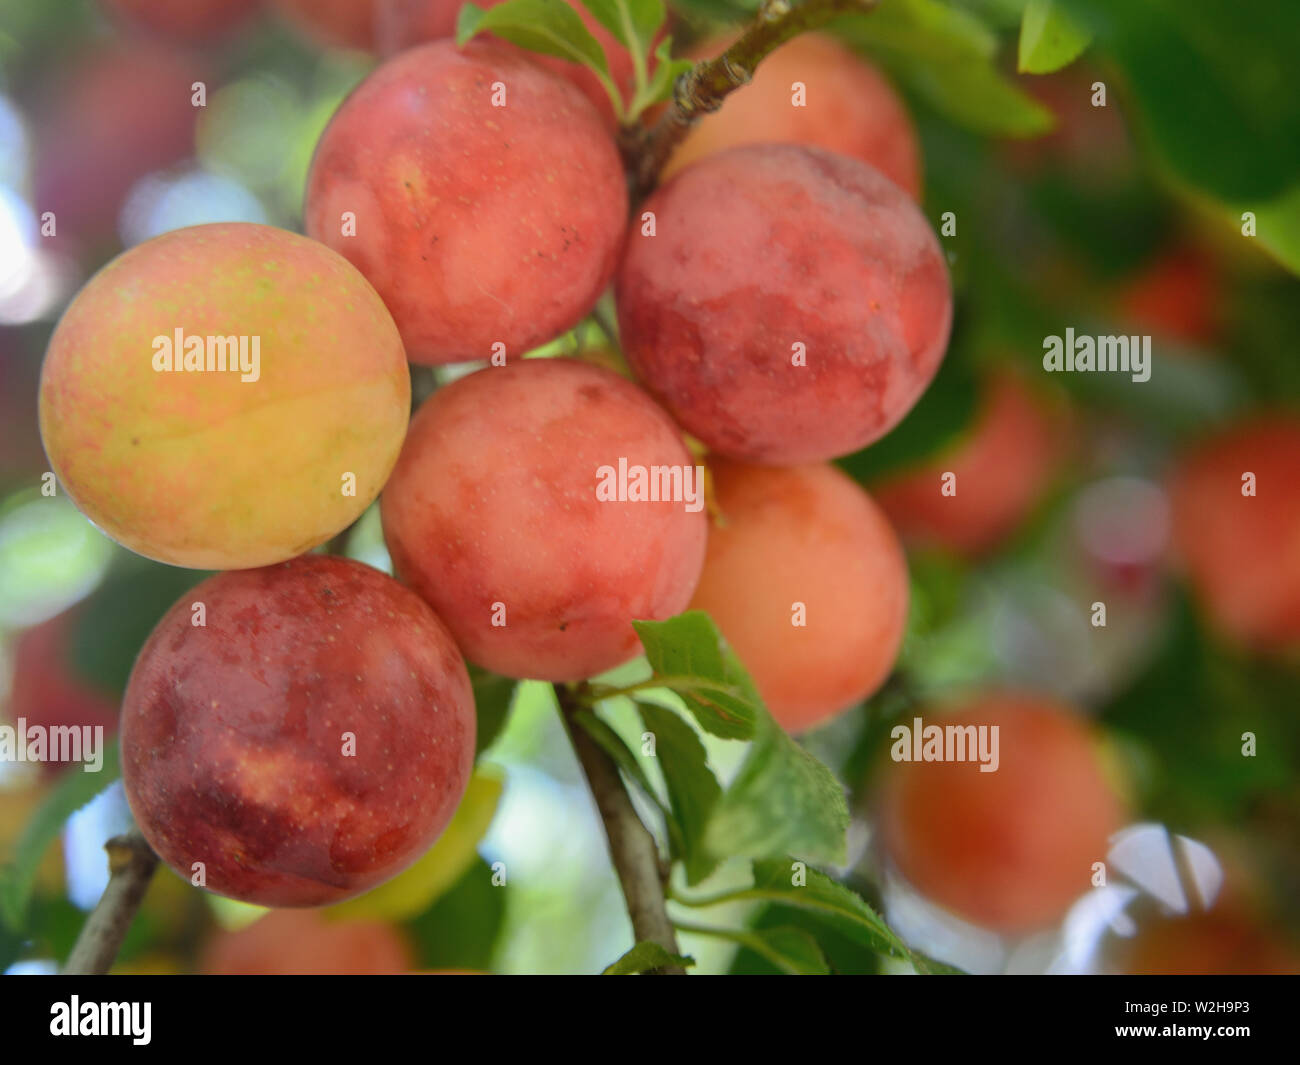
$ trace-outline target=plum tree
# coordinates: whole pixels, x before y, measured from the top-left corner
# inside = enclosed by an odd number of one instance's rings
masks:
[[[701,487],[677,428],[638,388],[612,371],[567,359],[531,359],[477,372],[435,392],[416,414],[399,460],[380,502],[384,531],[397,575],[431,603],[471,660],[504,675],[566,681],[588,677],[624,662],[640,649],[632,619],[663,619],[684,609],[699,577],[708,529],[700,495],[692,505],[686,489]],[[657,502],[640,496],[633,482],[638,470],[658,487],[665,471],[681,491],[656,491]],[[625,491],[599,491],[626,467]]]
[[[820,149],[778,144],[731,148],[685,169],[647,200],[616,276],[618,312],[626,358],[635,373],[686,429],[720,455],[775,466],[821,460],[853,452],[880,437],[902,418],[931,380],[945,352],[951,320],[951,291],[942,249],[919,209],[896,185],[864,163]]]
[[[874,496],[905,541],[925,546],[941,546],[959,555],[978,556],[998,546],[1024,521],[1045,491],[1062,458],[1064,438],[1049,406],[1016,375],[1003,371],[986,379],[975,421],[950,448],[933,459],[882,479],[872,486]],[[955,474],[955,494],[943,494],[944,474]]]
[[[106,13],[123,24],[179,43],[194,45],[204,44],[222,38],[246,23],[262,4],[262,0],[98,0]]]
[[[143,175],[178,161],[193,150],[197,110],[191,104],[192,82],[206,78],[205,66],[154,43],[135,42],[96,46],[80,53],[60,77],[56,87],[37,107],[33,184],[36,210],[55,213],[56,239],[89,243],[113,236],[120,208],[132,185]]]
[[[889,674],[901,644],[908,610],[908,580],[903,554],[891,527],[871,498],[842,472],[827,464],[774,469],[715,459],[710,466],[721,522],[711,529],[704,568],[691,606],[708,612],[749,670],[771,714],[789,731],[801,731],[821,723],[871,694]]]
[[[267,906],[316,906],[355,896],[399,872],[424,853],[446,826],[466,788],[473,763],[476,722],[468,673],[451,637],[427,604],[394,580],[360,562],[310,554],[273,567],[216,574],[196,587],[169,611],[141,650],[123,700],[121,737],[124,786],[136,823],[159,855],[188,880],[201,862],[207,889]]]
[[[590,310],[612,276],[626,220],[626,187],[617,150],[595,111],[573,86],[505,45],[473,41],[462,51],[444,40],[403,52],[374,71],[339,108],[319,142],[308,179],[304,217],[309,234],[348,257],[372,281],[392,312],[413,362],[436,363],[490,358],[497,343],[510,355],[521,354],[573,326]],[[347,218],[355,218],[355,235],[348,235]]]
[[[877,169],[918,200],[921,192],[921,159],[916,133],[906,109],[891,85],[877,70],[830,36],[815,33],[798,36],[766,57],[743,92],[733,93],[718,111],[704,116],[678,146],[663,173],[666,178],[697,160],[729,147],[764,142],[787,142],[818,146],[859,159]],[[702,60],[722,53],[726,41],[712,41],[691,51],[692,59]],[[803,85],[803,97],[795,99],[795,84]]]
[[[1073,900],[1090,889],[1093,863],[1106,859],[1108,836],[1120,826],[1121,807],[1087,727],[1075,713],[1047,697],[1028,693],[986,692],[968,699],[948,713],[920,714],[925,725],[998,728],[998,763],[995,771],[983,772],[978,761],[899,761],[887,767],[879,803],[879,825],[884,852],[918,892],[974,923],[1005,933],[1022,933],[1048,925],[1062,916]]]
[[[311,38],[325,45],[369,51],[375,47],[376,0],[272,0],[274,8],[293,26]]]
[[[396,458],[409,415],[409,379],[398,332],[378,295],[346,261],[314,241],[267,226],[231,222],[175,230],[129,250],[102,269],[72,301],[50,340],[40,386],[40,430],[54,471],[78,507],[108,534],[140,555],[193,568],[240,568],[279,562],[314,547],[355,520],[378,493]]]
[[[205,946],[200,965],[202,973],[218,975],[392,975],[410,972],[413,962],[411,946],[396,928],[379,921],[363,920],[333,921],[317,910],[275,910],[239,930],[218,932]]]
[[[389,55],[417,45],[454,36],[458,17],[465,0],[375,0],[377,46],[381,55]],[[634,63],[626,47],[588,11],[579,0],[564,0],[577,12],[586,28],[596,39],[606,56],[612,82],[626,94],[634,84]],[[554,56],[530,52],[528,57],[574,83],[588,97],[611,128],[615,122],[614,110],[608,94],[596,76],[585,66]],[[485,9],[495,6],[503,0],[478,0],[476,6]]]
[[[1265,653],[1289,654],[1300,650],[1300,492],[1300,418],[1289,412],[1260,413],[1216,433],[1180,458],[1171,483],[1171,530],[1175,551],[1197,596],[1219,630],[1231,640]]]

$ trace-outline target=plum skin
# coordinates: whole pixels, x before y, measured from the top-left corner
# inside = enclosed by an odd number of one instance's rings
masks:
[[[1230,641],[1264,655],[1292,658],[1300,656],[1300,491],[1300,419],[1290,412],[1266,411],[1222,429],[1180,457],[1170,482],[1171,526],[1174,552],[1197,598],[1219,633]],[[1244,473],[1256,475],[1255,496],[1242,495]]]
[[[1070,708],[1034,692],[981,692],[945,713],[920,712],[923,725],[998,726],[999,767],[985,774],[975,761],[895,762],[886,767],[879,801],[881,842],[886,853],[918,892],[977,925],[1007,933],[1023,933],[1052,924],[1091,886],[1092,863],[1106,859],[1109,836],[1121,826],[1122,805],[1107,778],[1089,729]]]
[[[885,680],[900,650],[908,612],[908,578],[902,550],[884,515],[867,494],[840,470],[821,464],[789,468],[762,467],[715,459],[710,465],[721,523],[711,528],[704,569],[691,605],[709,614],[751,674],[768,709],[787,731],[798,732],[820,725],[870,695]],[[805,604],[805,625],[792,624],[794,603]]]
[[[195,587],[166,614],[139,654],[124,697],[121,732],[123,777],[128,803],[143,834],[166,863],[189,880],[195,861],[204,863],[208,891],[275,908],[317,906],[352,898],[403,870],[427,850],[451,819],[472,771],[476,726],[473,696],[465,665],[445,628],[424,601],[381,572],[344,558],[309,555],[276,566],[218,574]],[[206,604],[206,627],[190,624],[194,602]],[[344,733],[355,735],[354,753],[346,753]]]
[[[315,547],[354,521],[378,494],[399,452],[409,413],[409,374],[395,325],[376,293],[346,261],[314,241],[267,225],[220,223],[174,230],[137,246],[106,265],[71,302],[50,340],[40,378],[40,431],[53,470],[76,505],[109,536],[141,555],[181,567],[227,569],[275,564]],[[244,381],[238,371],[155,371],[153,340],[181,328],[185,336],[260,337],[259,379]],[[355,477],[355,493],[345,495],[347,473]]]
[[[906,543],[927,547],[940,546],[960,556],[976,559],[1003,544],[1021,525],[1044,496],[1066,452],[1066,434],[1059,429],[1059,416],[1013,372],[1001,371],[986,379],[974,422],[955,445],[934,458],[886,477],[872,485],[872,493]],[[944,496],[941,490],[945,472],[956,475],[956,495]]]
[[[429,601],[472,661],[504,675],[556,681],[587,678],[622,663],[640,651],[632,619],[664,619],[686,608],[704,558],[707,523],[703,509],[691,512],[680,502],[601,501],[596,498],[597,469],[606,464],[693,466],[694,462],[671,420],[635,385],[609,370],[568,359],[530,359],[480,371],[436,391],[414,416],[406,444],[381,499],[383,527],[396,575]],[[505,604],[505,625],[493,625],[494,602]]]
[[[475,40],[459,50],[448,40],[409,49],[386,62],[362,82],[334,115],[317,145],[307,183],[304,218],[308,234],[347,257],[373,283],[394,316],[411,362],[430,364],[487,359],[499,341],[509,356],[520,355],[572,327],[590,310],[610,280],[622,245],[627,213],[627,188],[616,146],[593,107],[574,86],[510,47]],[[343,236],[343,213],[356,214],[356,236]],[[505,85],[507,107],[492,106],[493,85]]]
[[[946,349],[953,309],[944,253],[923,215],[902,190],[866,164],[814,147],[768,144],[728,149],[686,168],[647,200],[642,211],[655,212],[655,236],[634,227],[616,278],[618,313],[625,355],[635,374],[686,430],[725,457],[770,465],[791,465],[839,457],[868,445],[900,421],[932,380]],[[796,365],[797,344],[803,344],[807,365]]]
[[[764,59],[743,91],[732,94],[718,111],[705,114],[676,148],[662,174],[665,181],[692,162],[729,147],[764,142],[785,142],[813,145],[856,158],[876,168],[916,200],[921,196],[921,159],[917,136],[906,108],[889,82],[869,63],[826,34],[805,33],[784,44]],[[691,57],[697,61],[717,56],[725,50],[726,41],[715,41],[692,50]],[[803,81],[807,91],[806,107],[792,106],[792,84]]]
[[[100,0],[100,5],[110,16],[120,20],[129,26],[181,44],[198,45],[215,43],[242,25],[250,22],[260,6],[262,0]]]
[[[397,928],[377,920],[330,920],[327,914],[309,910],[278,910],[267,914],[244,928],[220,931],[205,945],[200,967],[203,974],[222,975],[392,975],[410,972],[414,961],[411,945]]]

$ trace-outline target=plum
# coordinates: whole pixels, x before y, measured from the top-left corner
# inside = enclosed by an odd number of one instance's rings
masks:
[[[450,635],[425,602],[388,576],[356,561],[310,554],[276,566],[218,574],[195,587],[166,614],[140,653],[123,700],[121,733],[123,776],[128,803],[142,832],[164,861],[188,880],[201,862],[206,889],[244,901],[279,907],[318,906],[350,898],[399,873],[424,853],[447,825],[467,785],[473,764],[476,724],[469,675]],[[202,604],[204,625],[196,625],[196,604]]]
[[[609,370],[568,359],[530,359],[479,371],[435,392],[416,414],[402,454],[380,501],[384,531],[396,573],[432,604],[471,661],[508,676],[567,681],[588,677],[629,660],[640,648],[631,620],[668,618],[686,608],[704,558],[707,525],[693,461],[672,421],[636,386]],[[601,498],[600,488],[625,461],[627,469],[678,471],[682,499],[634,499],[629,479],[626,499]]]
[[[310,550],[351,523],[377,495],[398,454],[409,415],[409,376],[398,331],[378,295],[345,260],[314,241],[266,225],[219,223],[171,231],[130,250],[104,267],[71,302],[50,340],[40,380],[40,426],[47,454],[60,482],[80,509],[114,539],[145,557],[192,568],[231,569],[271,564]],[[180,370],[192,352],[196,369]]]
[[[686,168],[647,200],[641,215],[654,214],[654,231],[644,224],[633,231],[616,278],[618,314],[625,354],[634,373],[688,431],[725,457],[772,465],[792,465],[837,457],[859,449],[883,435],[907,413],[933,378],[946,349],[953,308],[944,254],[924,217],[906,194],[877,171],[857,160],[806,146],[772,144],[731,148]]]
[[[308,178],[304,219],[309,234],[349,258],[375,286],[395,318],[412,362],[429,364],[489,359],[500,343],[508,356],[520,355],[572,327],[588,313],[612,277],[626,222],[627,191],[618,151],[594,109],[577,89],[511,47],[472,41],[463,51],[442,40],[403,52],[375,70],[338,109],[318,144]],[[355,235],[349,235],[345,215],[355,219]]]

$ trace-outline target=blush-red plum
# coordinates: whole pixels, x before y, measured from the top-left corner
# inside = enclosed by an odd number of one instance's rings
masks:
[[[611,279],[626,224],[627,191],[619,155],[597,112],[576,88],[511,47],[474,41],[461,50],[442,40],[403,52],[374,71],[341,106],[319,141],[308,179],[305,210],[307,233],[349,258],[374,285],[397,320],[411,362],[430,364],[491,358],[501,343],[508,357],[520,355],[572,327],[586,315]]]
[[[609,370],[568,359],[530,359],[480,371],[435,392],[416,414],[397,465],[381,499],[383,526],[396,574],[433,605],[471,661],[508,676],[567,681],[588,677],[629,660],[640,648],[632,619],[662,620],[685,609],[700,574],[707,532],[699,481],[691,457],[671,420],[635,385]],[[630,471],[678,470],[682,499],[639,500],[628,479],[626,493],[597,491],[622,464]]]
[[[947,345],[952,311],[950,283],[941,245],[916,205],[893,182],[860,161],[802,145],[769,144],[730,149],[690,165],[648,199],[640,215],[653,214],[653,235],[644,220],[633,227],[617,278],[618,313],[625,354],[635,374],[687,430],[722,456],[763,464],[792,465],[837,457],[858,450],[888,432],[912,407],[937,371]]]
[[[476,723],[473,697],[466,668],[449,633],[425,602],[391,578],[361,563],[332,556],[308,555],[276,566],[218,574],[193,588],[162,620],[138,656],[123,703],[121,731],[123,778],[129,805],[142,832],[161,857],[188,881],[201,863],[206,888],[220,894],[269,907],[321,906],[357,895],[400,872],[425,852],[447,825],[467,785],[473,762]]]

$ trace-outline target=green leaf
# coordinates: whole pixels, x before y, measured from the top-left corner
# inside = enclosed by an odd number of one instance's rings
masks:
[[[671,37],[666,37],[657,47],[655,53],[655,66],[644,89],[633,102],[631,109],[633,117],[639,115],[645,108],[657,103],[668,101],[672,99],[676,82],[679,77],[691,70],[694,64],[690,60],[679,58],[674,58],[671,54],[673,42]]]
[[[704,836],[704,847],[713,858],[766,857],[793,851],[812,860],[834,863],[844,860],[848,814],[843,790],[830,770],[795,742],[770,716],[749,676],[706,613],[693,610],[663,622],[634,621],[652,668],[683,700],[703,729],[723,738],[752,739],[751,747],[736,776],[714,805]]]
[[[754,862],[754,896],[815,912],[847,936],[878,952],[899,958],[911,959],[913,954],[902,940],[868,904],[855,893],[817,870],[798,862],[798,874],[803,886],[795,886],[796,863],[787,858]]]
[[[576,10],[563,0],[508,0],[485,11],[468,2],[460,10],[457,25],[457,44],[461,46],[478,34],[488,32],[531,51],[554,56],[586,66],[596,75],[610,96],[616,116],[622,117],[623,102],[609,75],[608,65],[603,48],[587,28]]]
[[[881,971],[880,954],[847,937],[812,913],[776,904],[764,906],[750,926],[751,931],[758,932],[771,929],[786,928],[802,929],[814,940],[831,971],[836,974],[851,975],[874,975]],[[735,954],[728,972],[735,975],[774,975],[783,971],[765,955],[742,944],[742,949]]]
[[[583,6],[633,54],[643,56],[648,54],[650,42],[665,20],[666,10],[662,0],[582,0]]]
[[[806,930],[788,925],[753,929],[729,934],[725,937],[732,939],[759,956],[781,973],[792,975],[829,975],[831,970],[817,940]]]
[[[421,969],[489,970],[496,941],[504,924],[507,887],[492,885],[492,868],[481,858],[477,858],[466,873],[424,913],[402,926],[412,936]]]
[[[1021,137],[1035,136],[1049,130],[1055,121],[1051,112],[1004,75],[996,64],[997,37],[972,14],[933,0],[893,0],[868,14],[850,16],[834,21],[835,31],[850,45],[869,54],[891,74],[945,116],[982,134]]]
[[[673,711],[650,703],[638,702],[637,708],[648,731],[654,734],[656,758],[664,778],[671,806],[671,817],[678,830],[674,835],[673,858],[683,861],[688,884],[695,884],[709,875],[718,865],[718,857],[709,853],[705,846],[705,837],[711,817],[722,791],[707,762],[707,753],[695,731]]]
[[[1090,43],[1091,35],[1074,21],[1055,0],[1030,0],[1023,13],[1019,41],[1018,68],[1022,73],[1047,74],[1063,68],[1079,56]]]
[[[1230,211],[1230,223],[1240,233],[1243,212],[1249,210],[1254,211],[1256,218],[1256,239],[1273,257],[1293,274],[1300,275],[1300,185],[1295,185],[1278,198],[1255,205],[1242,204]]]
[[[736,776],[715,807],[706,838],[706,845],[716,856],[767,857],[790,850],[818,862],[839,863],[845,859],[848,813],[843,789],[829,769],[796,743],[779,725],[768,719]]]
[[[103,750],[103,765],[99,772],[87,772],[75,766],[68,768],[37,809],[14,848],[12,860],[0,872],[0,917],[14,929],[21,929],[25,920],[37,869],[48,847],[59,835],[68,818],[91,801],[120,776],[119,749],[114,741]]]
[[[477,719],[476,744],[476,757],[489,747],[503,728],[509,712],[517,683],[516,679],[499,676],[468,663],[468,668],[476,707]]]
[[[699,611],[691,611],[662,622],[633,621],[651,667],[659,677],[689,679],[690,685],[668,684],[678,693],[704,730],[725,739],[747,739],[753,736],[761,702],[745,670],[706,614]]]
[[[603,971],[602,975],[636,975],[674,964],[685,967],[694,966],[694,958],[672,954],[656,943],[645,941],[641,941]]]
[[[1142,128],[1155,152],[1185,180],[1228,202],[1273,199],[1295,183],[1300,167],[1300,67],[1295,58],[1296,41],[1300,41],[1300,4],[1227,3],[1211,0],[1057,0],[1083,26],[1094,33],[1097,48],[1109,54],[1122,70]]]

